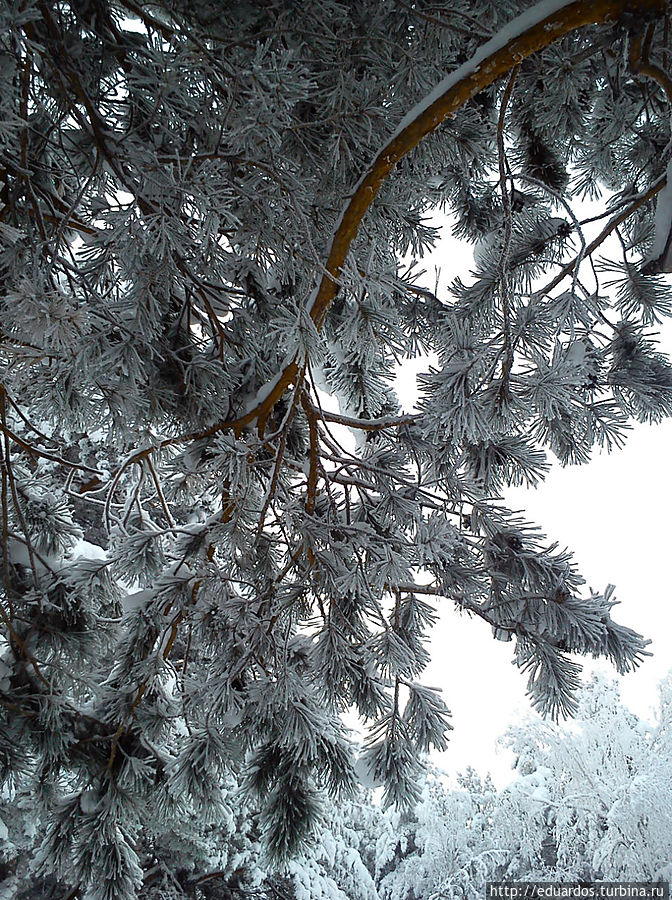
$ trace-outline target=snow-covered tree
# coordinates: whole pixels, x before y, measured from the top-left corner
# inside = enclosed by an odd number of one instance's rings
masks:
[[[437,900],[444,897],[482,898],[487,881],[507,879],[525,881],[668,881],[672,872],[672,757],[670,741],[670,705],[672,682],[669,676],[661,686],[661,701],[655,725],[641,720],[621,703],[617,684],[596,676],[582,689],[576,718],[570,729],[534,718],[510,730],[505,741],[516,751],[515,777],[508,786],[498,791],[472,769],[459,777],[459,788],[449,789],[436,773],[430,773],[413,814],[402,823],[397,812],[388,811],[377,825],[376,873],[379,896],[385,900]]]
[[[617,684],[595,676],[583,689],[574,733],[538,721],[511,731],[508,739],[518,754],[517,768],[523,777],[512,785],[522,819],[541,815],[548,826],[547,855],[548,875],[566,880],[589,879],[644,881],[668,880],[672,858],[672,757],[670,753],[670,691],[672,684],[669,676],[660,686],[661,702],[655,726],[640,720],[621,703]]]
[[[133,898],[143,882],[143,845],[160,838],[170,817],[218,819],[226,806],[221,786],[235,773],[250,803],[260,802],[258,827],[274,857],[294,854],[321,819],[325,794],[347,797],[357,780],[342,712],[354,708],[370,730],[365,760],[389,801],[408,808],[418,799],[422,752],[445,744],[449,713],[441,697],[421,682],[437,602],[484,622],[499,639],[512,640],[535,707],[554,716],[575,712],[581,654],[605,656],[626,672],[645,654],[646,640],[611,619],[612,591],[586,595],[571,557],[502,506],[501,486],[541,480],[548,450],[563,463],[585,462],[593,446],[620,445],[630,417],[650,422],[672,412],[672,369],[648,329],[672,309],[665,272],[670,270],[670,20],[666,0],[551,0],[531,7],[525,0],[460,0],[444,7],[425,0],[245,0],[227,5],[197,0],[8,0],[0,6],[1,529],[0,759],[11,790],[31,791],[44,835],[39,871],[95,898]],[[438,297],[423,284],[416,264],[438,234],[426,218],[436,209],[452,214],[457,234],[477,245],[474,275]],[[398,365],[431,354],[417,410],[403,409],[394,389]],[[605,187],[604,228],[589,242],[572,203]],[[617,236],[617,259],[598,257],[609,235]]]
[[[571,728],[547,724],[536,717],[510,730],[505,739],[516,752],[514,780],[500,790],[472,769],[458,776],[458,787],[448,787],[444,775],[430,767],[422,782],[419,801],[408,811],[382,807],[360,788],[353,798],[334,803],[305,851],[291,859],[283,872],[276,871],[264,850],[258,805],[245,800],[236,779],[228,775],[219,785],[221,799],[214,817],[195,816],[186,806],[172,805],[135,846],[143,876],[138,900],[348,900],[438,900],[445,897],[481,898],[487,881],[503,879],[573,881],[668,881],[672,870],[672,806],[671,677],[661,684],[661,701],[655,725],[641,720],[621,704],[617,686],[600,677],[589,682],[581,691],[576,719]],[[9,789],[0,801],[0,899],[5,900],[61,900],[67,887],[52,876],[36,877],[36,861],[42,851],[43,825],[35,818],[33,798],[25,791]]]
[[[377,844],[376,869],[380,900],[423,900],[436,897],[457,897],[474,898],[483,896],[486,880],[496,878],[497,864],[510,858],[509,846],[498,846],[492,821],[498,814],[499,797],[489,777],[483,780],[473,769],[459,776],[460,789],[448,790],[442,780],[432,771],[427,776],[421,798],[410,817],[402,824],[396,811],[388,811]]]

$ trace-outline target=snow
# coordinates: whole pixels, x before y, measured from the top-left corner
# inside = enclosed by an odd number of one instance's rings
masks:
[[[266,401],[282,378],[285,372],[294,360],[288,356],[285,360],[279,372],[271,379],[259,388],[254,397],[247,405],[244,414],[250,413],[260,406]],[[309,304],[308,309],[309,311],[311,303]]]
[[[10,687],[10,681],[12,670],[0,656],[0,690],[4,691],[8,691]]]
[[[327,831],[322,835],[322,847],[329,865],[332,869],[335,864],[337,847],[334,837],[331,833]]]
[[[86,815],[92,815],[97,811],[99,804],[99,797],[96,791],[89,789],[82,793],[79,800],[81,811]]]
[[[570,344],[566,356],[567,361],[580,368],[585,362],[586,358],[586,344],[582,341],[575,341]]]
[[[357,758],[354,766],[354,770],[359,784],[365,789],[373,790],[380,787],[381,783],[373,777],[369,766],[364,755]]]
[[[150,589],[147,589],[126,595],[123,602],[124,612],[127,613],[144,608],[147,602],[155,596],[155,592]]]
[[[387,146],[426,111],[432,104],[461,81],[478,71],[486,60],[505,46],[544,19],[569,5],[572,0],[543,0],[510,21],[488,41],[481,46],[471,59],[445,77],[426,97],[413,107],[401,121],[390,139]],[[487,65],[484,71],[489,71]]]
[[[669,240],[672,227],[672,156],[666,169],[666,183],[659,193],[656,204],[654,227],[654,238],[651,250],[645,262],[651,262],[659,260],[663,267],[663,271],[672,272],[672,241]]]
[[[78,539],[70,552],[70,558],[75,559],[83,558],[92,560],[96,559],[101,560],[107,560],[107,553],[103,548],[84,539]]]

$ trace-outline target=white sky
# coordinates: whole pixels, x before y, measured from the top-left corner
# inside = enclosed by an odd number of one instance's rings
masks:
[[[608,454],[595,450],[591,461],[584,466],[553,467],[545,482],[535,489],[508,489],[505,499],[510,509],[524,510],[528,518],[540,526],[550,539],[573,550],[580,570],[589,586],[601,591],[612,582],[620,604],[611,611],[614,619],[652,639],[653,657],[647,658],[638,671],[620,679],[623,698],[635,713],[650,720],[657,705],[657,685],[672,665],[672,576],[669,571],[672,543],[668,505],[672,500],[672,469],[667,460],[672,443],[672,419],[655,426],[634,425],[624,448]],[[449,750],[433,758],[451,777],[471,764],[483,775],[490,770],[498,787],[510,780],[512,755],[496,743],[507,727],[532,712],[526,695],[526,677],[511,663],[514,644],[495,641],[487,623],[458,614],[449,603],[434,629],[430,648],[432,659],[423,682],[443,689],[445,701],[454,715]],[[431,257],[422,261],[428,271],[424,282],[433,289],[434,269],[439,267],[443,286],[458,274],[468,278],[473,248],[454,240],[446,224],[443,237]],[[615,669],[606,662],[580,658],[586,674],[597,669],[616,678]],[[426,364],[404,364],[404,382],[408,384],[411,371],[422,371]],[[669,325],[662,348],[672,354],[672,329]],[[585,205],[580,215],[586,217],[603,208]],[[586,236],[589,241],[605,222],[599,222]]]
[[[667,505],[672,497],[672,470],[668,463],[668,449],[672,444],[672,420],[658,426],[635,428],[623,450],[597,457],[588,465],[564,468],[556,466],[537,490],[511,489],[506,501],[541,526],[550,538],[574,550],[579,566],[589,585],[602,591],[608,582],[615,584],[620,605],[613,610],[613,618],[652,639],[652,654],[635,673],[620,679],[625,702],[639,715],[649,719],[657,705],[657,684],[672,665],[672,595],[669,566],[671,552]],[[425,681],[443,688],[445,701],[452,711],[454,729],[448,751],[435,757],[438,764],[452,774],[472,765],[479,771],[491,770],[496,783],[504,784],[510,776],[511,754],[496,746],[497,737],[531,709],[525,694],[526,677],[511,663],[513,644],[495,641],[487,624],[447,610],[433,632],[432,661]],[[586,659],[585,668],[615,675],[615,670],[607,663]]]

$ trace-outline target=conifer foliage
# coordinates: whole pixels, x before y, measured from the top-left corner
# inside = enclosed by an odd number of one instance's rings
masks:
[[[613,591],[586,595],[572,559],[500,503],[502,487],[542,480],[549,452],[563,463],[585,462],[594,446],[620,445],[630,418],[651,422],[672,413],[672,370],[649,329],[672,309],[668,271],[671,222],[669,12],[664,0],[433,3],[426,0],[250,0],[221,4],[200,0],[7,0],[0,9],[1,535],[0,758],[8,790],[33,790],[42,842],[38,871],[94,898],[134,898],[144,879],[147,849],[169,822],[225,815],[222,786],[234,771],[249,803],[259,803],[259,829],[275,858],[293,854],[319,819],[325,796],[348,797],[356,782],[352,747],[340,716],[353,707],[369,729],[363,760],[391,803],[408,808],[416,799],[422,753],[445,744],[450,715],[440,695],[421,681],[437,605],[454,607],[511,644],[536,708],[555,717],[574,712],[580,671],[576,654],[604,656],[626,672],[645,654],[646,640],[612,620]],[[456,233],[476,244],[474,274],[438,297],[419,282],[414,265],[437,238],[426,217],[437,208],[453,215]],[[398,364],[429,354],[417,410],[403,409],[394,389]],[[572,202],[605,186],[610,191],[602,229],[589,241]],[[617,258],[603,260],[600,248],[609,235],[618,237]]]

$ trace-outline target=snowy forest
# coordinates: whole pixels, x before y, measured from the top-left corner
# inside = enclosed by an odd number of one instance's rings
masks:
[[[617,614],[614,589],[588,590],[572,555],[503,501],[507,486],[537,486],[552,465],[589,465],[595,449],[619,451],[634,423],[655,423],[672,415],[672,368],[655,331],[672,312],[672,14],[665,0],[56,0],[1,0],[0,21],[0,896],[4,900],[167,900],[252,897],[418,900],[479,895],[487,878],[668,879],[671,873],[670,684],[662,685],[659,723],[647,726],[623,709],[612,684],[582,679],[581,657],[605,659],[623,676],[647,659],[649,642]],[[509,647],[539,719],[507,736],[517,756],[515,781],[502,791],[471,769],[451,788],[427,760],[449,741],[451,696],[469,684],[426,685],[431,627],[446,616],[460,616]],[[438,215],[474,255],[470,274],[432,288],[422,264],[439,237]],[[417,402],[410,407],[397,387],[409,363],[421,364]],[[583,217],[584,199],[600,200],[600,212]]]
[[[672,674],[660,685],[660,702],[654,726],[636,717],[620,702],[617,684],[595,675],[582,689],[577,714],[570,730],[535,718],[508,731],[504,742],[515,751],[515,775],[508,786],[497,791],[490,780],[471,769],[458,775],[458,787],[449,788],[441,773],[430,767],[424,776],[419,799],[410,810],[385,809],[363,788],[347,799],[331,805],[307,851],[298,855],[281,871],[270,863],[263,847],[258,804],[242,801],[239,781],[230,775],[220,780],[218,801],[208,816],[196,815],[165,821],[144,850],[141,900],[245,900],[443,900],[450,897],[483,900],[487,881],[672,881]],[[36,831],[32,793],[20,791],[0,802],[0,834],[4,864],[0,864],[0,897],[4,900],[39,900],[61,896],[52,879],[34,877],[41,835]]]

